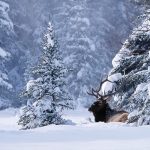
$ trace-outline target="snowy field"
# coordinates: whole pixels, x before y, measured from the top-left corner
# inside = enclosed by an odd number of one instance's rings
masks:
[[[12,109],[7,110],[0,112],[0,150],[150,150],[150,126],[134,127],[128,126],[124,124],[112,123],[107,124],[103,123],[91,123],[88,118],[92,115],[85,110],[81,109],[77,110],[73,112],[70,111],[65,113],[65,118],[71,119],[73,123],[69,125],[65,125],[57,126],[53,125],[32,130],[24,131],[20,130],[16,123],[17,122],[16,111]]]

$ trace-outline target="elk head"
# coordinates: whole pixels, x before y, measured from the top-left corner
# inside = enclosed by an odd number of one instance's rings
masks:
[[[108,110],[112,110],[111,109],[108,104],[108,100],[117,92],[106,94],[105,91],[102,95],[101,92],[101,90],[103,83],[107,82],[105,81],[111,82],[113,81],[109,81],[107,77],[106,79],[100,82],[100,85],[98,89],[96,90],[92,88],[92,91],[87,93],[90,95],[96,97],[96,102],[93,103],[88,110],[93,113],[96,122],[101,121],[102,121],[106,122],[107,118],[106,114]]]
[[[98,89],[96,90],[92,88],[91,92],[87,92],[88,94],[95,97],[97,101],[93,103],[93,105],[89,108],[89,112],[94,106],[98,106],[101,107],[107,103],[107,102],[116,92],[107,93],[106,95],[105,90],[103,94],[101,94],[102,87],[103,83],[108,82],[106,81],[113,83],[115,83],[107,79],[109,78],[106,78],[106,79],[102,81],[101,79],[101,81]]]
[[[97,100],[99,101],[94,102],[90,107],[88,110],[88,111],[93,112],[99,112],[99,111],[104,109],[106,105],[106,101],[101,101]]]

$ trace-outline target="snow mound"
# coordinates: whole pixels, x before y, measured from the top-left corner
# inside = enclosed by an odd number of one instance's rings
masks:
[[[2,150],[48,150],[50,149],[55,150],[84,150],[82,149],[91,150],[98,150],[99,147],[104,150],[121,150],[137,150],[150,150],[150,126],[136,127],[128,126],[123,124],[117,123],[107,123],[109,124],[98,122],[100,123],[93,123],[89,122],[86,118],[91,117],[89,113],[88,113],[86,109],[80,109],[73,111],[66,111],[64,117],[70,119],[77,124],[71,125],[52,125],[35,129],[24,131],[18,129],[17,123],[17,119],[16,114],[17,110],[13,110],[11,109],[0,112],[0,147],[2,147]]]
[[[109,81],[104,82],[102,86],[102,88],[100,92],[102,92],[103,96],[104,95],[110,92],[114,92],[113,91],[115,88],[116,83],[114,83],[122,78],[122,77],[121,73],[118,73],[114,74],[110,76],[108,76],[108,79]]]

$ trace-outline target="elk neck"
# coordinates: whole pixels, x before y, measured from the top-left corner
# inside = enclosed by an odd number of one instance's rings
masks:
[[[98,121],[105,122],[107,121],[107,112],[111,110],[108,104],[106,103],[103,108],[102,108],[96,112],[93,112],[93,113],[95,117],[95,122],[100,122]]]

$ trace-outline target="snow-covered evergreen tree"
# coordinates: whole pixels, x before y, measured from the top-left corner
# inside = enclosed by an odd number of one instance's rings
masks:
[[[48,0],[2,0],[9,4],[10,8],[6,7],[5,14],[9,14],[5,20],[5,22],[11,21],[8,25],[11,30],[13,26],[13,33],[11,34],[7,35],[1,32],[0,37],[3,44],[1,47],[12,55],[11,60],[7,63],[6,68],[10,81],[13,85],[15,92],[9,96],[13,97],[18,94],[25,84],[24,75],[25,70],[27,71],[30,66],[34,66],[36,64],[41,51],[40,44],[42,40],[41,36],[47,24],[47,20],[50,18],[53,22],[56,30],[56,34],[58,38],[59,44],[62,50],[62,56],[66,62],[70,61],[69,65],[75,69],[67,76],[69,85],[69,91],[74,96],[75,100],[84,103],[87,107],[91,101],[86,92],[90,85],[95,87],[99,81],[100,75],[106,73],[110,69],[112,57],[116,54],[121,45],[120,41],[122,41],[128,34],[131,28],[132,21],[137,15],[135,11],[141,12],[127,1],[119,0],[81,0],[83,1],[75,0],[69,0],[65,1],[55,0],[52,1]],[[10,98],[10,104],[12,99],[16,102],[13,106],[19,103],[18,97]],[[69,46],[72,41],[74,44],[74,48]],[[78,44],[80,44],[80,50],[78,50]],[[78,65],[79,61],[82,65]],[[2,28],[6,29],[4,25]],[[88,52],[86,54],[86,48]]]
[[[133,1],[141,5],[146,5],[144,6],[149,5],[150,5],[150,1],[148,0],[130,0]]]
[[[85,0],[81,1],[77,0],[78,1],[71,1],[67,3],[63,2],[63,15],[69,16],[64,19],[65,24],[63,27],[64,31],[67,31],[63,33],[65,38],[61,40],[65,40],[61,43],[63,43],[62,48],[63,46],[65,50],[63,53],[65,59],[64,60],[65,64],[68,64],[71,69],[72,66],[73,70],[70,75],[69,74],[67,78],[69,85],[69,90],[72,94],[76,100],[76,103],[84,102],[85,103],[89,103],[87,102],[86,91],[88,90],[87,85],[91,82],[93,82],[91,74],[92,71],[93,73],[93,67],[94,65],[96,69],[96,63],[97,59],[92,55],[94,55],[93,51],[95,51],[95,46],[93,42],[90,38],[90,32],[86,32],[86,31],[90,30],[90,21],[87,16],[88,11],[87,4]],[[59,15],[61,14],[56,14]]]
[[[12,86],[9,79],[7,69],[6,71],[6,66],[5,64],[8,59],[9,59],[10,55],[11,54],[5,51],[5,50],[0,47],[0,109],[1,109],[11,106],[11,103],[9,101],[9,97],[10,99],[9,95],[12,91]]]
[[[69,90],[72,94],[77,102],[81,105],[88,107],[91,103],[91,98],[86,94],[90,86],[96,86],[100,79],[101,75],[107,73],[111,65],[110,61],[113,57],[113,53],[120,47],[121,40],[121,36],[126,34],[131,26],[126,26],[131,18],[131,14],[128,9],[131,4],[118,0],[109,1],[103,0],[96,0],[92,1],[82,0],[71,0],[67,1],[62,1],[62,4],[53,9],[52,14],[53,20],[56,27],[56,33],[59,37],[60,45],[64,50],[63,52],[64,62],[74,69],[69,76],[68,74],[67,81],[69,84]],[[110,18],[110,14],[113,14],[114,19]],[[110,13],[105,13],[108,11]]]
[[[12,34],[13,30],[13,25],[11,19],[10,19],[8,14],[9,10],[9,5],[6,3],[2,1],[0,1],[0,109],[11,106],[12,102],[13,101],[9,102],[10,95],[12,94],[12,85],[8,76],[8,70],[6,69],[6,65],[10,59],[11,55],[8,51],[8,48],[5,47],[5,44],[9,36]]]
[[[134,123],[136,125],[145,125],[150,124],[150,66],[150,14],[150,10],[146,10],[148,11],[142,16],[145,18],[139,26],[135,28],[130,36],[125,42],[123,46],[119,52],[115,57],[112,62],[113,64],[113,68],[109,74],[109,78],[118,74],[120,74],[120,77],[116,80],[109,92],[116,91],[117,91],[117,93],[114,98],[113,105],[113,106],[119,110],[125,110],[129,112],[129,118],[128,122],[130,123]],[[105,86],[105,89],[107,89],[107,86]]]
[[[73,105],[72,100],[66,90],[65,86],[65,75],[68,71],[64,66],[60,55],[60,51],[59,51],[57,42],[55,39],[53,29],[51,25],[51,23],[49,23],[46,34],[44,35],[42,55],[39,65],[33,69],[32,74],[33,72],[33,75],[36,79],[28,81],[24,95],[25,95],[29,98],[28,105],[23,108],[22,111],[19,121],[19,125],[22,125],[24,129],[34,128],[44,126],[51,124],[60,124],[64,123],[64,121],[61,117],[61,111],[64,109],[72,109]]]

